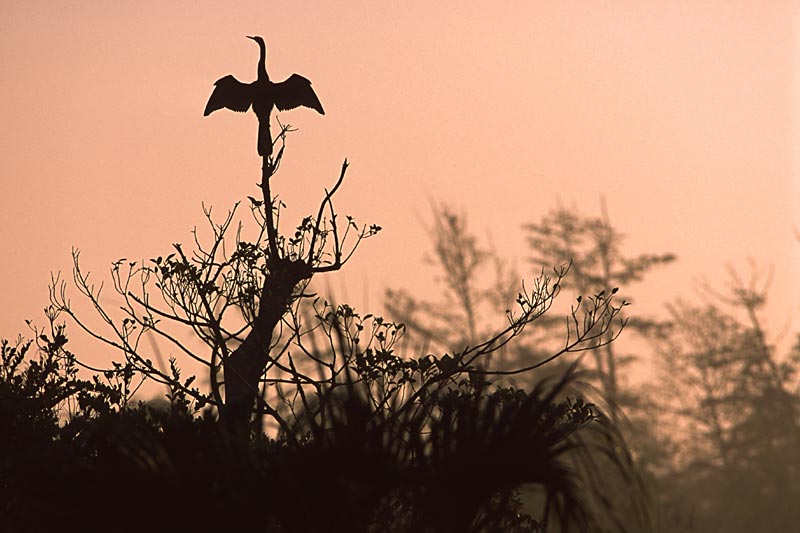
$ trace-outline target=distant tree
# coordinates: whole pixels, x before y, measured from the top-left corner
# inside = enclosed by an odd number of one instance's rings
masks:
[[[565,281],[564,288],[575,290],[578,295],[612,291],[619,287],[627,301],[636,303],[626,292],[631,285],[644,279],[647,273],[657,266],[668,264],[676,259],[674,254],[641,254],[630,257],[623,254],[622,247],[625,236],[613,227],[606,210],[599,217],[583,216],[570,209],[560,207],[549,212],[539,221],[527,226],[532,263],[538,267],[556,262],[571,261],[571,274]],[[615,346],[608,342],[599,342],[600,346],[591,353],[604,395],[608,402],[611,416],[616,420],[619,408],[638,401],[622,391],[619,382],[620,368],[632,360],[630,355],[617,353]],[[627,317],[627,330],[648,337],[658,328],[658,322],[643,316]]]
[[[385,304],[391,316],[406,325],[408,329],[404,341],[418,351],[456,351],[475,344],[479,339],[491,333],[492,325],[486,318],[503,314],[512,307],[518,292],[519,277],[492,253],[478,244],[478,239],[468,230],[466,217],[443,205],[434,205],[432,209],[433,223],[428,232],[434,252],[425,260],[435,267],[442,292],[436,300],[415,297],[402,288],[390,288],[386,290]],[[561,266],[561,262],[548,266],[548,271],[554,266]],[[561,276],[567,270],[561,269],[557,272]]]
[[[434,206],[432,227],[430,233],[434,252],[431,259],[441,276],[442,298],[433,301],[416,298],[401,290],[388,290],[386,302],[391,315],[409,326],[412,338],[418,345],[449,349],[470,345],[477,333],[488,324],[476,317],[487,316],[507,308],[513,301],[519,277],[495,254],[479,246],[476,237],[468,231],[465,217],[444,206]],[[622,251],[624,236],[612,226],[605,211],[600,217],[588,217],[561,207],[545,214],[540,221],[526,225],[534,271],[544,271],[554,265],[564,265],[564,276],[559,286],[575,293],[579,305],[592,305],[582,297],[588,294],[611,294],[641,280],[654,268],[674,261],[674,254],[642,254],[627,258]],[[642,400],[631,390],[621,390],[619,383],[620,368],[632,360],[632,356],[618,354],[611,341],[617,330],[607,332],[606,337],[594,339],[595,347],[589,353],[611,416],[616,419],[620,406],[640,406]],[[514,353],[503,352],[501,359],[514,363],[515,359],[547,359],[554,344],[560,342],[564,321],[556,312],[539,319],[539,327],[526,332],[526,336],[514,345]],[[653,338],[660,328],[660,321],[640,316],[625,317],[626,327],[646,339]]]
[[[670,426],[677,449],[672,472],[662,476],[662,496],[668,509],[683,509],[683,515],[693,517],[685,531],[786,531],[794,529],[800,520],[795,502],[800,496],[800,398],[796,385],[800,360],[795,352],[780,360],[767,340],[758,315],[767,298],[769,276],[755,271],[747,284],[731,269],[729,286],[723,293],[707,287],[714,302],[700,307],[680,300],[670,306],[671,322],[658,347],[663,360],[661,376],[664,397],[671,401],[670,418],[663,421]]]
[[[402,290],[388,290],[386,296],[386,305],[391,315],[408,326],[407,342],[422,349],[457,350],[470,344],[472,338],[483,335],[490,322],[487,318],[507,308],[514,299],[517,275],[503,259],[478,244],[478,239],[469,231],[465,217],[446,206],[433,206],[433,222],[429,231],[433,250],[429,260],[437,269],[441,292],[433,299],[415,297]],[[540,222],[530,225],[533,245],[544,250],[533,249],[537,270],[547,261],[562,265],[560,287],[573,289],[577,298],[576,307],[591,306],[593,301],[584,299],[581,291],[594,291],[602,294],[617,295],[619,284],[640,281],[651,267],[674,260],[672,255],[641,255],[629,260],[620,251],[622,236],[612,228],[607,218],[585,217],[561,208],[546,215]],[[583,373],[583,379],[593,381],[600,375],[600,391],[582,391],[612,407],[617,426],[636,444],[635,450],[640,473],[647,474],[651,462],[663,462],[665,452],[656,436],[655,415],[659,407],[649,399],[630,390],[620,391],[616,384],[618,357],[608,346],[621,331],[616,330],[593,340],[588,352],[597,362],[600,372]],[[539,319],[536,328],[527,329],[515,343],[505,346],[490,363],[501,371],[494,374],[495,379],[513,378],[524,387],[525,383],[563,372],[566,362],[551,355],[563,340],[565,319],[559,313],[550,312]],[[637,500],[630,498],[631,490],[641,491],[641,486],[618,480],[614,477],[615,466],[611,463],[603,479],[605,492],[619,511],[632,501],[636,504],[621,512],[631,524],[641,520]],[[629,322],[640,335],[650,335],[658,329],[658,321],[639,318]],[[521,374],[515,371],[525,361],[534,362],[536,373]],[[567,317],[567,337],[573,336],[577,326],[573,317]],[[605,378],[605,361],[611,361],[612,386],[606,386],[610,380]],[[605,460],[598,455],[596,464],[601,467]],[[624,414],[618,411],[620,404],[627,408]],[[599,273],[597,264],[605,265]]]

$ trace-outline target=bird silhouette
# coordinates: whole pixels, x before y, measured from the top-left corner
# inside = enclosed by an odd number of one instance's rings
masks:
[[[260,46],[260,56],[256,81],[251,83],[242,83],[233,76],[228,75],[216,81],[215,86],[204,111],[204,117],[223,107],[238,112],[246,112],[251,106],[259,121],[257,148],[260,156],[272,156],[272,139],[270,131],[270,117],[273,106],[282,111],[302,106],[311,108],[324,115],[324,110],[308,79],[295,73],[283,82],[273,83],[269,78],[266,68],[266,44],[261,36],[247,36]]]

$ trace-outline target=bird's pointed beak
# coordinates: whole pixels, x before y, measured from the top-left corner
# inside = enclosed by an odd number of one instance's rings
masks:
[[[253,40],[255,40],[255,37],[253,36],[246,36],[246,38]]]

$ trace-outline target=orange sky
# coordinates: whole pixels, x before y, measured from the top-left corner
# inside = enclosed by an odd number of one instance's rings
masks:
[[[376,309],[385,286],[430,290],[432,272],[421,260],[429,248],[421,220],[429,220],[429,200],[443,201],[466,213],[480,236],[490,236],[501,254],[523,266],[526,253],[522,226],[561,202],[595,215],[604,196],[614,225],[629,235],[629,253],[673,251],[681,258],[637,290],[637,310],[656,312],[666,299],[688,294],[696,278],[721,276],[727,263],[743,266],[749,256],[776,269],[767,320],[775,335],[785,327],[798,332],[800,244],[794,238],[800,195],[797,179],[798,10],[788,2],[580,2],[407,2],[243,2],[223,13],[217,2],[84,2],[0,1],[0,174],[3,185],[0,210],[5,257],[0,272],[0,337],[24,331],[23,318],[41,319],[50,272],[70,269],[70,247],[81,248],[86,266],[104,277],[109,262],[122,256],[137,259],[168,253],[171,242],[189,242],[191,226],[202,223],[201,201],[222,212],[255,190],[260,164],[255,148],[256,118],[222,111],[204,119],[202,111],[214,81],[229,72],[245,82],[254,79],[258,48],[244,35],[263,34],[268,44],[268,70],[279,81],[296,71],[310,78],[328,114],[322,117],[306,109],[281,114],[281,119],[301,128],[291,139],[275,188],[297,218],[313,210],[323,187],[332,185],[344,156],[353,164],[337,203],[341,211],[386,228],[377,239],[367,242],[345,272],[330,279],[356,306]]]

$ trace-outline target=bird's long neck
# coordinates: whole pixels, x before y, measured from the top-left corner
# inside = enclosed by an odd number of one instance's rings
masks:
[[[269,81],[269,77],[267,73],[266,66],[266,44],[262,41],[257,41],[260,49],[260,57],[258,65],[257,78],[258,81]]]

